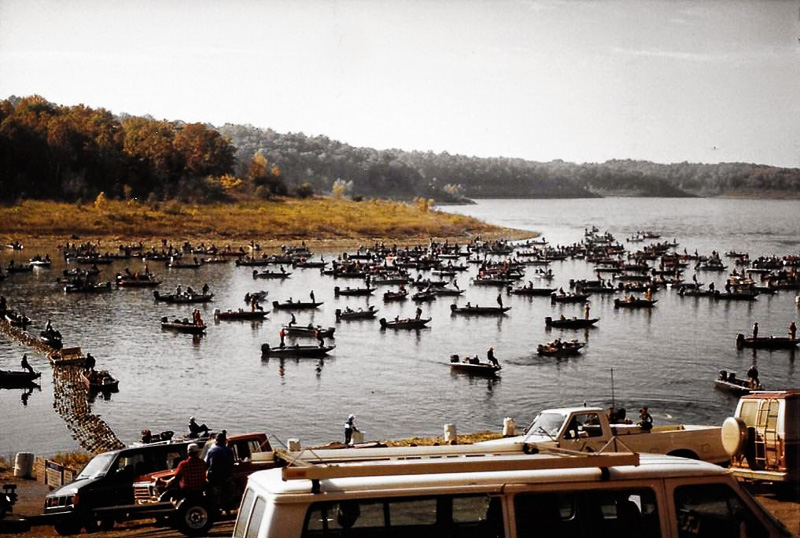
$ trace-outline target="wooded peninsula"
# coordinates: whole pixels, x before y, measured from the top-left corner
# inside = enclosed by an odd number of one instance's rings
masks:
[[[0,101],[0,199],[7,205],[30,199],[78,203],[91,203],[100,195],[109,200],[135,201],[152,205],[170,201],[196,204],[248,202],[286,197],[307,198],[318,194],[357,200],[377,197],[408,201],[416,198],[433,199],[438,203],[468,202],[470,198],[579,198],[609,196],[648,196],[671,197],[703,196],[800,197],[800,169],[741,163],[700,164],[696,163],[659,164],[645,161],[615,160],[599,163],[536,162],[512,158],[481,158],[430,152],[358,148],[320,136],[309,137],[301,133],[281,134],[247,125],[214,125],[113,114],[106,109],[52,104],[39,95]]]

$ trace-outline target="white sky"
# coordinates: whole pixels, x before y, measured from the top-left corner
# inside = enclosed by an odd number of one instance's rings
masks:
[[[357,146],[427,150],[482,156],[510,156],[542,161],[600,162],[615,158],[645,159],[660,162],[749,162],[800,167],[800,5],[797,1],[657,0],[602,1],[416,0],[230,0],[226,1],[0,0],[0,98],[38,94],[58,104],[103,107],[115,112],[175,120],[249,124],[278,131],[327,136]]]

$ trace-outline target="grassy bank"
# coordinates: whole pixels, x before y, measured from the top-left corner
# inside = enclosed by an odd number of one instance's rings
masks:
[[[3,236],[1,240],[78,237],[82,239],[99,238],[127,241],[161,238],[214,241],[254,240],[266,243],[298,240],[337,241],[391,240],[398,243],[433,237],[470,239],[476,236],[493,237],[531,237],[533,233],[496,227],[473,218],[430,210],[425,202],[412,204],[383,200],[355,201],[327,198],[317,198],[308,200],[291,199],[253,203],[190,205],[167,202],[152,204],[103,200],[79,205],[54,202],[26,201],[14,206],[0,208]]]

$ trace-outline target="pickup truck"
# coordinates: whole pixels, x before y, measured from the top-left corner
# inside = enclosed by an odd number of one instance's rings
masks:
[[[698,459],[714,463],[727,463],[730,457],[723,447],[721,435],[722,427],[708,426],[680,425],[654,427],[649,432],[634,424],[611,424],[607,414],[602,408],[590,407],[575,407],[543,410],[533,421],[524,435],[484,442],[479,444],[496,445],[507,445],[533,443],[539,446],[586,452],[611,451],[628,451],[661,454]]]
[[[165,488],[164,481],[174,477],[176,469],[163,470],[141,477],[133,485],[134,498],[138,508],[159,513],[159,518],[168,519],[171,524],[187,535],[204,535],[212,525],[218,510],[230,507],[238,507],[241,495],[245,488],[249,475],[256,471],[270,469],[276,466],[276,459],[266,433],[247,433],[228,436],[227,446],[232,450],[234,457],[233,477],[236,484],[236,491],[228,491],[225,500],[211,496],[198,496],[187,499],[182,498],[180,490],[176,487]],[[206,455],[216,441],[209,439],[204,446],[200,458],[205,459]]]

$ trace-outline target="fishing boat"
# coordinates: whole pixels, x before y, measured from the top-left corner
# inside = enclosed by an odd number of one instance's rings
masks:
[[[334,335],[335,327],[331,327],[325,328],[319,325],[315,326],[310,324],[306,326],[287,324],[288,325],[283,325],[282,330],[286,335],[301,337],[322,338],[332,338]]]
[[[465,291],[457,288],[453,288],[445,287],[441,288],[437,287],[432,290],[436,296],[461,296]]]
[[[384,293],[383,298],[384,302],[399,301],[403,301],[407,299],[409,292],[404,289],[396,291],[388,291]]]
[[[308,302],[296,301],[290,300],[282,303],[278,301],[273,301],[273,310],[289,310],[312,309],[318,308],[323,302],[310,301]]]
[[[285,279],[290,277],[292,273],[283,271],[273,271],[265,270],[260,272],[257,270],[253,270],[252,275],[254,279]]]
[[[416,293],[411,296],[412,300],[416,302],[428,302],[432,301],[436,299],[437,295],[434,289],[430,288]]]
[[[208,294],[188,293],[184,292],[179,294],[161,294],[154,289],[153,293],[155,301],[177,304],[183,304],[204,303],[209,302],[213,299],[214,295],[213,293]]]
[[[139,275],[123,275],[119,273],[116,276],[116,283],[118,287],[132,288],[137,287],[155,287],[161,284],[161,281],[157,280],[155,276],[151,274]]]
[[[545,319],[546,327],[576,329],[593,327],[599,320],[599,318],[576,318],[578,317],[567,318],[563,317],[559,319],[554,319],[548,315]]]
[[[589,294],[581,293],[554,293],[550,295],[551,300],[551,304],[555,304],[560,303],[565,304],[570,303],[585,303],[589,297]]]
[[[17,387],[29,385],[41,376],[41,372],[36,371],[34,372],[30,372],[26,370],[20,371],[16,371],[0,370],[0,386],[7,387]]]
[[[15,273],[32,272],[34,266],[31,264],[15,264],[12,259],[6,267],[6,271],[10,274]]]
[[[491,306],[486,306],[470,305],[469,303],[463,307],[459,307],[455,304],[450,305],[451,314],[480,315],[502,315],[511,309],[511,307]]]
[[[614,308],[627,308],[631,309],[638,308],[652,308],[659,300],[652,300],[642,299],[631,297],[623,299],[614,299]]]
[[[722,370],[714,383],[716,388],[730,392],[738,396],[749,394],[754,391],[764,390],[761,383],[755,380],[755,385],[752,385],[750,380],[738,379],[735,372],[729,372]]]
[[[516,288],[508,287],[508,293],[513,295],[526,296],[549,296],[553,294],[556,290],[555,288],[539,288],[531,286],[524,286]]]
[[[192,321],[187,318],[181,319],[173,319],[173,321],[169,321],[168,317],[165,316],[161,318],[161,326],[162,330],[166,330],[183,333],[194,334],[200,334],[204,333],[206,329],[206,325],[197,325]]]
[[[61,332],[53,329],[48,330],[44,330],[40,332],[40,338],[43,343],[48,346],[54,349],[61,349],[63,346],[62,341],[62,337]]]
[[[375,317],[377,310],[374,306],[370,305],[367,310],[360,309],[356,310],[350,309],[349,307],[344,309],[336,309],[335,313],[337,321],[344,320],[348,320],[371,319]]]
[[[66,284],[64,287],[64,293],[99,293],[112,291],[112,287],[111,282],[96,283],[85,281],[74,281]]]
[[[261,347],[262,357],[321,357],[326,355],[336,347],[335,345],[301,345],[297,344],[290,346],[282,346],[270,347],[269,343],[264,343]]]
[[[182,262],[178,260],[171,261],[167,264],[168,268],[173,269],[197,269],[202,265],[195,257],[195,261],[191,262]]]
[[[252,320],[259,321],[264,319],[269,314],[262,310],[242,310],[244,309],[221,311],[215,308],[214,313],[214,318],[217,320]]]
[[[800,339],[794,338],[776,336],[756,337],[746,337],[740,333],[736,336],[736,344],[737,348],[773,349],[795,349],[800,343]]]
[[[100,392],[109,393],[118,391],[119,381],[112,376],[105,370],[91,370],[87,371],[83,370],[81,375],[85,385],[90,392]]]
[[[574,340],[570,342],[564,342],[557,340],[546,344],[541,344],[537,346],[537,353],[542,356],[549,356],[562,357],[578,355],[580,351],[586,344]]]
[[[431,318],[421,318],[417,319],[413,318],[396,318],[393,320],[388,321],[382,317],[379,321],[381,329],[391,328],[392,329],[420,329],[425,327],[431,320]]]
[[[488,362],[481,362],[477,357],[471,358],[465,356],[462,360],[456,353],[450,356],[450,366],[452,371],[474,375],[494,377],[503,368],[499,365],[495,365]]]
[[[364,287],[366,288],[350,288],[349,286],[345,288],[341,288],[337,285],[334,289],[334,293],[335,297],[344,296],[367,296],[372,295],[376,288]]]

